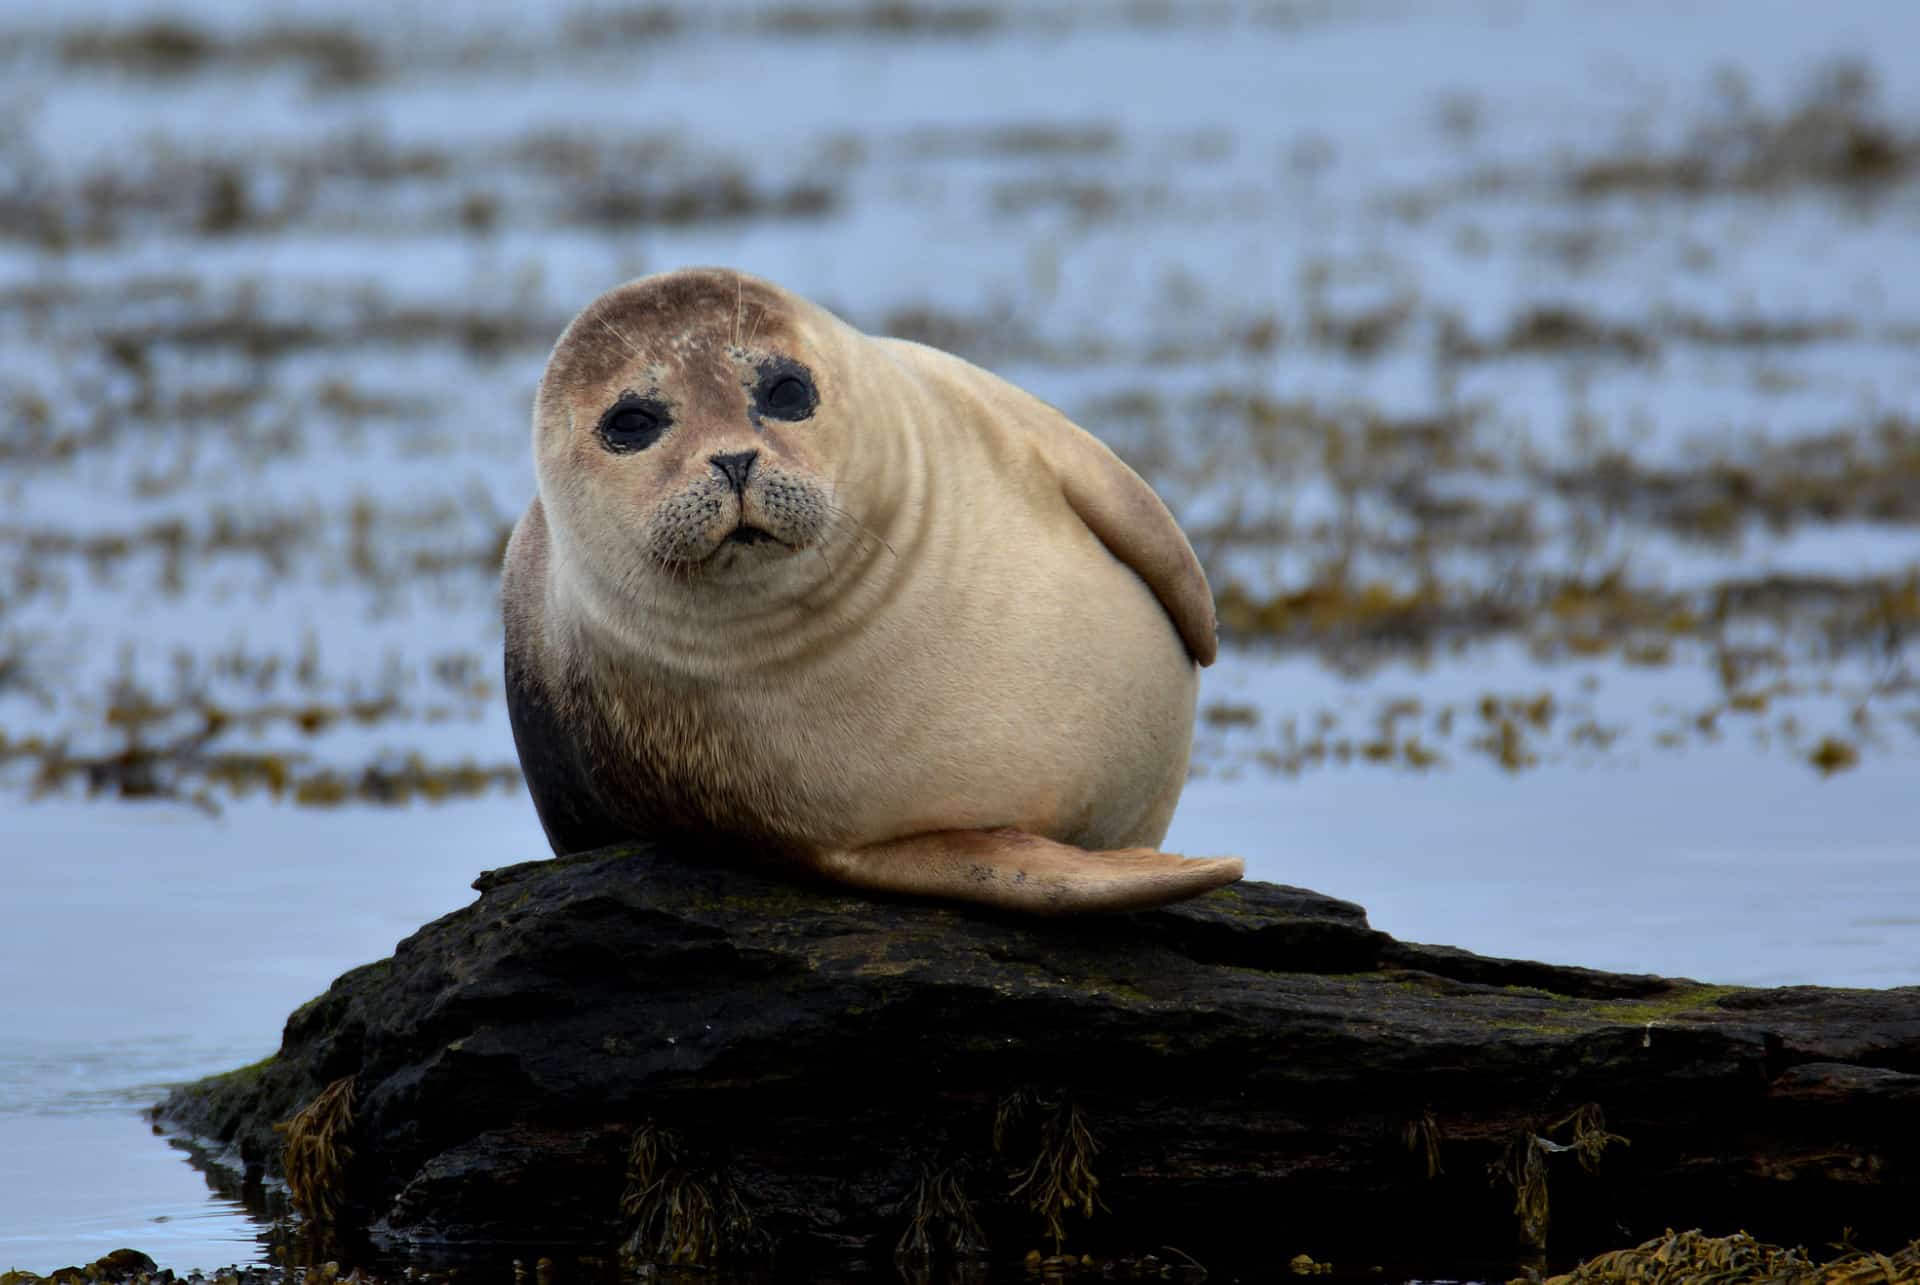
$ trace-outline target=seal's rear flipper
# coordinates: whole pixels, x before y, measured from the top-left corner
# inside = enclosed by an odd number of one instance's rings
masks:
[[[1140,910],[1176,902],[1241,879],[1245,865],[1237,858],[1188,858],[1143,847],[1093,852],[1014,829],[936,831],[820,856],[816,867],[837,881],[867,889],[964,901],[1042,915]]]

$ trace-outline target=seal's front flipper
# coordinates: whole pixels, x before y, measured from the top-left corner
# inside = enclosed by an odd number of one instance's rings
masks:
[[[1183,900],[1242,878],[1245,865],[1237,858],[1188,858],[1147,848],[1090,851],[1012,829],[931,832],[821,856],[817,864],[821,872],[841,882],[866,889],[964,901],[1041,915],[1140,910]]]

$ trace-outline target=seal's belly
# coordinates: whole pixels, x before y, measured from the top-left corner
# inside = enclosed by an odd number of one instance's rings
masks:
[[[1198,685],[1197,669],[1169,616],[1151,590],[1063,508],[1063,521],[1028,510],[998,518],[1028,531],[1027,540],[952,539],[945,558],[923,547],[906,583],[875,589],[876,609],[851,613],[858,625],[764,668],[726,670],[651,691],[627,715],[641,742],[603,760],[621,765],[622,779],[601,781],[602,789],[669,818],[699,818],[715,831],[821,850],[847,849],[930,831],[1011,827],[1090,849],[1154,845],[1163,837],[1186,775]]]
[[[1010,826],[1093,849],[1158,844],[1186,776],[1198,682],[1197,671],[1164,609],[1137,576],[1101,551],[1095,560],[1079,549],[1073,557],[1032,557],[1017,575],[1003,573],[940,586],[941,611],[897,611],[889,616],[905,622],[938,621],[938,629],[903,628],[887,631],[831,684],[829,700],[806,714],[820,744],[815,769],[830,771],[848,812],[834,840],[851,846],[935,830]]]

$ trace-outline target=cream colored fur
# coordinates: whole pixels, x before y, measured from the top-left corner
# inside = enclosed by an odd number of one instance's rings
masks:
[[[509,642],[587,745],[600,798],[633,831],[709,832],[758,844],[851,885],[1043,912],[1137,908],[1179,899],[1240,877],[1241,862],[1157,853],[1186,777],[1200,664],[1214,656],[1212,600],[1193,552],[1158,498],[1107,449],[1044,403],[963,360],[914,343],[865,337],[816,306],[754,278],[702,269],[632,282],[595,301],[563,334],[536,398],[534,439],[540,496],[513,534],[505,589]],[[674,408],[673,427],[644,451],[610,453],[593,427],[625,390],[655,395]],[[820,401],[808,420],[754,419],[747,390],[767,360],[795,360],[812,373]],[[753,478],[737,501],[709,458],[759,451]],[[743,519],[782,542],[725,543]]]

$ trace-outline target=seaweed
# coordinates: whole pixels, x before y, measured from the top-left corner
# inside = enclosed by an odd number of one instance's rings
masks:
[[[1066,1220],[1074,1214],[1089,1220],[1104,1206],[1097,1193],[1100,1183],[1092,1163],[1100,1148],[1087,1126],[1077,1102],[1070,1094],[1050,1095],[1029,1087],[1016,1090],[997,1103],[992,1134],[993,1150],[998,1154],[1011,1155],[1018,1139],[1026,1139],[1032,1159],[1017,1165],[1010,1175],[1009,1196],[1020,1200],[1041,1219],[1057,1255],[1066,1238]]]
[[[324,1226],[336,1224],[348,1203],[348,1167],[354,1151],[345,1143],[353,1124],[354,1075],[335,1080],[292,1117],[274,1127],[285,1136],[281,1167],[295,1208],[310,1222]]]
[[[1585,1172],[1597,1173],[1606,1150],[1613,1145],[1630,1145],[1628,1139],[1606,1130],[1604,1116],[1599,1105],[1587,1102],[1548,1124],[1523,1123],[1508,1140],[1499,1157],[1489,1165],[1490,1181],[1509,1186],[1514,1194],[1514,1209],[1525,1244],[1544,1250],[1551,1221],[1548,1160],[1551,1155],[1571,1153]],[[1563,1128],[1571,1134],[1566,1142],[1557,1141],[1548,1135]]]
[[[685,1144],[680,1134],[649,1121],[634,1130],[619,1209],[628,1232],[618,1252],[623,1263],[633,1267],[642,1264],[695,1265],[766,1251],[771,1242],[742,1190],[720,1167],[712,1165],[695,1167],[684,1160]]]
[[[1814,1262],[1802,1248],[1784,1248],[1760,1242],[1745,1232],[1713,1238],[1696,1229],[1677,1233],[1670,1230],[1635,1247],[1600,1254],[1566,1273],[1547,1278],[1543,1285],[1696,1285],[1707,1281],[1719,1285],[1900,1285],[1920,1278],[1920,1239],[1891,1255],[1862,1249],[1844,1239],[1834,1247],[1839,1255],[1824,1263]]]
[[[938,1169],[923,1164],[915,1183],[902,1205],[908,1220],[894,1248],[895,1260],[921,1264],[937,1256],[966,1256],[984,1253],[989,1244],[970,1197],[965,1193],[965,1167],[955,1164]]]

